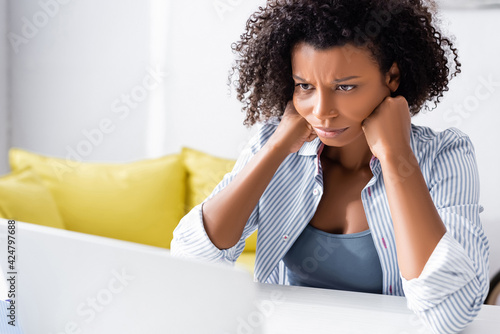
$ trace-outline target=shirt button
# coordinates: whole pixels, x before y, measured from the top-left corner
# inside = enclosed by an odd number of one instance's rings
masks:
[[[317,196],[318,194],[319,196],[319,191],[316,187],[313,191],[313,195]]]
[[[283,234],[283,241],[288,241],[289,237],[286,233],[284,236]]]

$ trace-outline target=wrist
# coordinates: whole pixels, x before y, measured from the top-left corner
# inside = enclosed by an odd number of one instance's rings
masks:
[[[287,150],[286,145],[285,145],[281,142],[277,142],[273,141],[270,139],[263,147],[262,149],[266,155],[269,155],[278,160],[281,162],[290,154],[291,154],[290,150]]]
[[[399,175],[400,174],[406,174],[405,171],[410,171],[419,168],[418,162],[413,152],[410,147],[406,147],[408,148],[403,148],[391,150],[391,151],[377,157],[383,169],[389,169],[393,171],[397,171]]]
[[[274,156],[284,158],[293,152],[291,148],[288,144],[287,141],[282,138],[277,137],[275,132],[269,139],[263,148],[268,152],[273,154]]]

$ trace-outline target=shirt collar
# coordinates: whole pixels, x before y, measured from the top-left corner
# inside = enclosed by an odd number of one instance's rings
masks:
[[[319,138],[316,138],[310,142],[305,142],[299,150],[297,155],[306,156],[316,156],[318,153],[323,144],[320,140]]]

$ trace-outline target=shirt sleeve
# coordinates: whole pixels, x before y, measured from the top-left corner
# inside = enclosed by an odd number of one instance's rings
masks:
[[[435,333],[457,333],[464,329],[477,315],[487,295],[489,287],[489,245],[480,223],[479,180],[474,151],[471,141],[464,135],[457,137],[455,132],[451,131],[456,135],[437,153],[431,172],[432,180],[428,185],[431,196],[447,231],[434,250],[418,278],[407,280],[400,274],[408,306]]]
[[[219,183],[208,198],[201,204],[195,207],[184,217],[183,217],[173,233],[173,239],[171,243],[171,254],[175,256],[193,258],[209,262],[223,263],[232,265],[240,255],[244,248],[246,239],[258,228],[258,203],[255,207],[246,224],[241,237],[237,244],[228,249],[219,249],[212,243],[208,236],[204,227],[202,211],[203,204],[227,186],[261,148],[276,128],[275,124],[270,123],[261,126],[256,134],[239,156],[232,171],[224,176],[223,180]]]

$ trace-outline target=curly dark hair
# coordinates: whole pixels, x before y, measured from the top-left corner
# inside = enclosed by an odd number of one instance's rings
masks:
[[[320,50],[350,44],[369,48],[378,64],[382,73],[386,73],[394,62],[398,64],[401,74],[401,82],[394,96],[401,95],[406,98],[412,116],[418,113],[426,101],[434,101],[434,108],[448,88],[449,80],[459,73],[461,65],[458,59],[457,49],[453,47],[453,43],[434,27],[435,3],[427,0],[428,6],[421,0],[268,0],[265,7],[260,7],[247,21],[245,31],[238,42],[232,44],[232,49],[238,56],[229,76],[229,85],[234,84],[238,100],[244,103],[243,110],[246,114],[245,125],[250,126],[258,122],[282,116],[287,103],[293,98],[294,82],[292,78],[291,51],[298,42],[305,42]],[[450,69],[454,64],[454,72],[450,74]],[[236,73],[238,78],[231,82]]]

